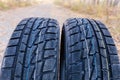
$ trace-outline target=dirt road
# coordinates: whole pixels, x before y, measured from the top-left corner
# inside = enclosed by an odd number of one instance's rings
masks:
[[[19,21],[21,21],[21,19],[31,17],[48,17],[53,18],[58,20],[60,24],[61,27],[62,25],[62,24],[67,18],[74,17],[89,17],[85,15],[81,15],[73,12],[69,10],[59,6],[54,5],[53,2],[49,2],[47,1],[45,2],[41,2],[40,4],[28,7],[22,8],[13,9],[6,11],[0,11],[0,63],[1,65],[2,58],[7,44],[12,33]]]

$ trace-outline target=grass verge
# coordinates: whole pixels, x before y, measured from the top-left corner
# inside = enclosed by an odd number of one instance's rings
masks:
[[[16,1],[12,0],[14,1],[9,0],[5,2],[1,1],[0,2],[0,10],[7,10],[12,8],[21,7],[29,6],[35,3],[35,1],[31,2],[27,1]]]

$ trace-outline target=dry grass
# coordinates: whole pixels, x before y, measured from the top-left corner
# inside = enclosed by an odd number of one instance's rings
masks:
[[[2,1],[0,1],[0,10],[7,10],[12,8],[21,7],[29,6],[33,4],[34,2],[35,4],[35,1],[31,2],[27,1],[21,1],[11,0],[13,1],[9,0],[4,2]]]
[[[80,0],[73,0],[73,1],[71,4],[70,1],[66,1],[66,2],[63,0],[55,0],[55,4],[60,5],[67,8],[71,10],[79,13],[85,15],[89,16],[96,19],[96,18],[100,20],[108,26],[109,26],[108,28],[111,33],[111,34],[113,37],[118,48],[118,49],[120,53],[120,13],[119,15],[120,11],[119,7],[115,7],[107,6],[104,4],[95,5],[87,4],[83,2],[80,2]]]
[[[117,8],[111,6],[111,8],[109,5],[109,7],[105,4],[94,5],[92,4],[87,4],[83,2],[80,2],[80,0],[74,0],[76,1],[72,0],[74,1],[71,0],[71,2],[69,1],[59,0],[55,0],[55,4],[61,5],[70,9],[77,12],[85,14],[93,15],[97,17],[102,17],[107,16],[114,17],[118,17],[119,16],[120,18],[120,14],[117,13],[116,15],[116,10],[120,8],[115,9]]]

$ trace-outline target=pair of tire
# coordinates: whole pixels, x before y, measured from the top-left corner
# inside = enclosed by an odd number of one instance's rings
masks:
[[[101,22],[89,19],[76,18],[68,19],[64,24],[62,31],[61,39],[60,36],[60,31],[58,22],[56,20],[47,18],[29,18],[21,21],[17,26],[12,35],[5,53],[1,69],[0,80],[120,80],[120,65],[116,48],[112,38],[107,28]]]

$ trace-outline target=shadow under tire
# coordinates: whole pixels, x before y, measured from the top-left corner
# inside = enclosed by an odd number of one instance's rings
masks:
[[[73,18],[66,20],[66,21],[63,26],[62,33],[62,42],[63,42],[61,46],[62,46],[61,53],[61,70],[60,68],[61,73],[60,80],[120,80],[120,64],[117,50],[112,37],[111,36],[108,30],[104,24],[99,21],[93,20],[94,19],[78,18]]]
[[[6,51],[4,55],[3,61],[1,69],[0,80],[57,80],[58,78],[59,52],[59,38],[60,32],[58,23],[56,20],[47,18],[26,18],[19,23],[13,33],[8,44]]]

